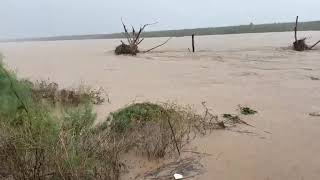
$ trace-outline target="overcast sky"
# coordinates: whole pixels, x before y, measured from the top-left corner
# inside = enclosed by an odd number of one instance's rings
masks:
[[[85,34],[108,33],[118,32],[122,30],[120,18],[123,17],[127,24],[138,25],[155,21],[161,22],[147,30],[153,30],[174,29],[204,27],[212,27],[230,25],[248,24],[252,22],[256,24],[293,21],[296,15],[299,15],[301,21],[320,20],[320,0],[0,0],[0,39],[7,38],[18,38]]]

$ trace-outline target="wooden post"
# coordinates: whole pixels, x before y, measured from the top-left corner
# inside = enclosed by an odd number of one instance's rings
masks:
[[[192,34],[192,52],[195,52],[194,40],[194,36],[196,35]]]
[[[294,30],[295,34],[294,33],[295,38],[295,42],[297,42],[298,41],[297,36],[298,22],[298,17],[299,19],[298,15],[296,18],[296,22]]]

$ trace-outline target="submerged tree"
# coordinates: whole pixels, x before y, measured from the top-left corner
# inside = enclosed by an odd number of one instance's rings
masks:
[[[294,32],[295,42],[293,44],[293,49],[297,51],[311,50],[312,49],[319,43],[320,43],[320,40],[313,45],[312,46],[308,46],[305,42],[305,41],[307,38],[298,39],[297,37],[298,23],[298,18],[299,18],[297,15],[296,19],[296,23],[294,28]]]
[[[157,22],[149,24],[146,24],[141,27],[140,27],[139,31],[136,31],[134,27],[132,25],[132,32],[130,33],[127,28],[123,21],[121,19],[124,31],[123,33],[125,37],[127,40],[127,44],[122,41],[121,40],[121,45],[117,46],[115,50],[115,54],[117,55],[126,54],[135,55],[140,52],[148,52],[157,48],[167,43],[171,38],[168,39],[163,43],[148,50],[144,51],[140,51],[138,47],[140,43],[145,39],[143,38],[141,38],[142,33],[145,29],[148,26],[156,24]]]

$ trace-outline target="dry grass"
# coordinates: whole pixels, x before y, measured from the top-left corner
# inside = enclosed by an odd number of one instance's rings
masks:
[[[102,104],[105,100],[104,96],[106,95],[106,94],[103,88],[95,89],[91,89],[87,87],[83,86],[81,86],[76,89],[59,89],[59,88],[58,84],[54,82],[42,81],[38,81],[34,83],[26,81],[27,83],[31,85],[32,89],[32,92],[35,98],[43,100],[44,99],[49,102],[53,104],[55,104],[59,103],[63,105],[78,105],[86,102],[89,101],[94,104]]]

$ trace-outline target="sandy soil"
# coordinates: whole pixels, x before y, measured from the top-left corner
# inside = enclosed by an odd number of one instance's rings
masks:
[[[49,79],[56,82],[65,87],[77,86],[81,83],[95,87],[101,86],[105,88],[109,94],[111,103],[96,107],[101,121],[109,112],[133,101],[165,101],[169,100],[184,104],[191,104],[200,110],[202,100],[217,113],[235,113],[238,104],[244,104],[260,111],[257,115],[242,118],[256,127],[250,129],[254,134],[247,134],[228,131],[218,131],[197,140],[191,144],[199,151],[213,154],[201,160],[206,172],[194,179],[253,180],[318,179],[320,175],[320,144],[317,139],[320,135],[320,117],[311,117],[308,113],[320,111],[320,80],[313,80],[320,77],[320,49],[308,52],[295,52],[288,49],[293,39],[292,33],[266,33],[259,34],[225,35],[196,37],[196,47],[198,52],[193,54],[187,51],[191,41],[189,37],[172,39],[167,45],[154,52],[146,54],[141,54],[136,57],[124,56],[115,56],[112,51],[115,46],[119,44],[119,40],[91,40],[44,42],[4,43],[0,45],[0,50],[6,57],[5,62],[12,68],[17,70],[19,76],[29,78],[33,80],[44,79]],[[142,48],[147,48],[166,39],[165,38],[146,39]],[[312,37],[312,42],[320,39],[320,32],[301,32],[300,36]]]

